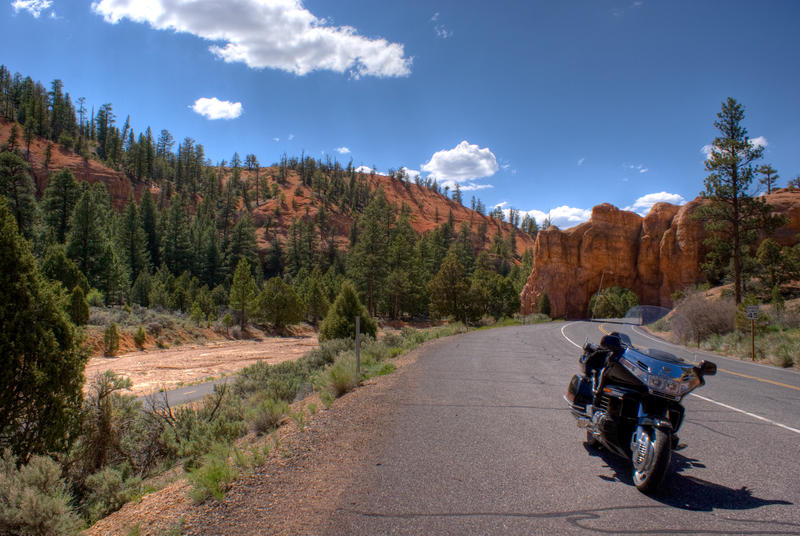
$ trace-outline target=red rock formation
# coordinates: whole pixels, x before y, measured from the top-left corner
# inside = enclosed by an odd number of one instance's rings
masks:
[[[547,294],[551,304],[552,317],[586,318],[590,297],[601,287],[619,286],[630,289],[638,295],[640,303],[672,307],[671,296],[675,291],[704,281],[700,265],[706,255],[702,244],[705,236],[702,222],[693,219],[691,213],[704,201],[697,199],[681,207],[664,203],[655,204],[645,218],[604,203],[594,207],[590,221],[564,231],[551,228],[539,233],[534,249],[534,268],[521,294],[523,314],[533,312],[542,293]],[[800,227],[800,191],[779,190],[766,198],[778,213],[787,217],[788,223],[775,232],[775,238],[784,245],[796,243]]]

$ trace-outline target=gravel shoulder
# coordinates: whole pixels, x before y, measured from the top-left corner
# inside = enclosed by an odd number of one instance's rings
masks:
[[[382,443],[390,437],[397,403],[403,397],[404,387],[413,382],[416,362],[421,352],[446,343],[446,338],[432,341],[391,361],[398,367],[393,374],[369,379],[359,388],[338,399],[327,409],[315,400],[319,408],[301,431],[291,420],[279,429],[280,447],[251,475],[237,480],[228,491],[223,503],[211,501],[195,506],[187,496],[189,485],[182,479],[144,497],[139,503],[127,505],[84,532],[88,536],[125,536],[136,525],[142,535],[160,535],[180,523],[183,535],[267,535],[322,534],[335,511],[351,503],[345,493],[367,471],[374,470],[376,461],[371,458]],[[272,441],[268,436],[259,441]]]

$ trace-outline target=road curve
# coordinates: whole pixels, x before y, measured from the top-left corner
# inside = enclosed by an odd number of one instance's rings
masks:
[[[599,323],[552,323],[471,332],[425,350],[398,386],[405,390],[385,435],[370,444],[369,462],[330,519],[326,531],[330,534],[700,534],[800,534],[800,433],[800,388],[800,374],[716,359],[720,367],[740,375],[721,372],[685,401],[688,416],[679,436],[689,447],[673,455],[672,472],[659,496],[647,497],[633,487],[627,462],[584,446],[585,433],[577,427],[562,398],[569,378],[577,371],[578,347],[587,335],[597,343],[601,335]],[[634,342],[646,346],[643,336],[633,332]]]

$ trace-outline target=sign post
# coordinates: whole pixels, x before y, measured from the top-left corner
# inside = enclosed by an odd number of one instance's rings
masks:
[[[751,360],[754,361],[755,359],[755,323],[759,316],[759,308],[756,304],[756,306],[746,306],[746,315],[747,319],[751,320]]]
[[[360,378],[360,315],[355,316],[355,342],[356,364],[356,373],[358,378]]]

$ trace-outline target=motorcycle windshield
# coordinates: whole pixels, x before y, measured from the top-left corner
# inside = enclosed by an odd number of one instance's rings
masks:
[[[627,347],[622,356],[638,367],[643,371],[653,375],[676,380],[686,379],[691,376],[695,375],[693,365],[669,353],[654,349],[639,349],[631,347]]]

